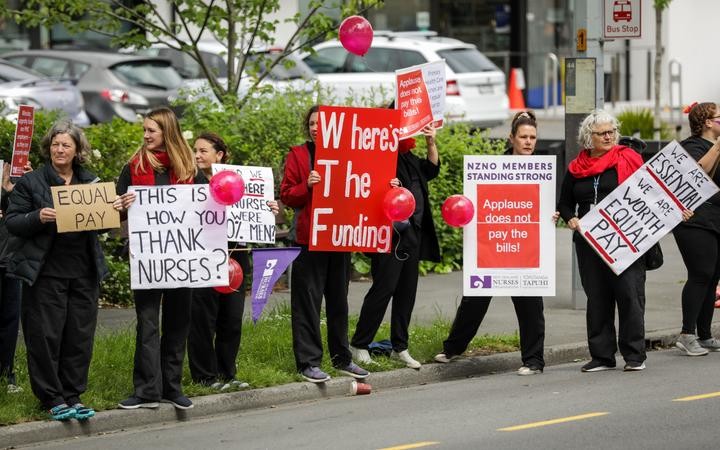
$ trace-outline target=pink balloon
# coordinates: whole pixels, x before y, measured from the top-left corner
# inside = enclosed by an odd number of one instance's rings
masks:
[[[384,197],[383,202],[383,212],[389,220],[396,222],[408,219],[414,212],[416,204],[413,194],[408,189],[401,187],[397,187],[389,190]]]
[[[475,213],[473,204],[468,198],[460,194],[456,194],[447,198],[443,204],[441,210],[442,217],[447,224],[453,227],[461,227],[469,223],[472,219]]]
[[[373,38],[373,30],[371,24],[364,17],[358,16],[350,16],[343,20],[339,28],[339,39],[345,49],[349,52],[360,56],[364,56],[370,48]]]
[[[229,278],[229,284],[226,286],[218,286],[213,288],[218,292],[226,294],[232,293],[238,290],[243,280],[243,273],[242,268],[238,262],[234,259],[230,258],[228,262]]]
[[[239,201],[244,194],[245,187],[243,178],[235,172],[227,170],[224,170],[212,176],[210,183],[210,193],[215,201],[223,205],[232,205]]]

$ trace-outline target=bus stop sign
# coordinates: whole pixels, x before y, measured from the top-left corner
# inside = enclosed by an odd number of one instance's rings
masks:
[[[628,39],[641,37],[641,0],[604,0],[604,18],[603,35],[605,39]]]

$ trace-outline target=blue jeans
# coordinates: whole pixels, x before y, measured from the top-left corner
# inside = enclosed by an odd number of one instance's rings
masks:
[[[21,281],[6,276],[4,269],[0,270],[0,378],[6,378],[8,383],[15,384],[15,376],[13,368],[19,327],[21,296]]]

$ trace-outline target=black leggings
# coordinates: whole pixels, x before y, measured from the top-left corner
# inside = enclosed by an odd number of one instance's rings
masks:
[[[708,339],[712,337],[711,329],[717,285],[720,278],[720,235],[712,231],[695,227],[687,226],[680,224],[673,232],[677,244],[688,272],[687,279],[682,292],[682,312],[683,316],[682,333],[687,334],[695,334],[696,328],[699,339]]]

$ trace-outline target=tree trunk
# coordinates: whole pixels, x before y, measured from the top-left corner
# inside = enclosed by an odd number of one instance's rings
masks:
[[[660,93],[662,69],[662,62],[664,51],[662,44],[662,9],[656,6],[655,9],[656,15],[656,32],[655,45],[656,49],[654,65],[654,126],[655,130],[654,135],[655,139],[659,140],[660,120]]]

